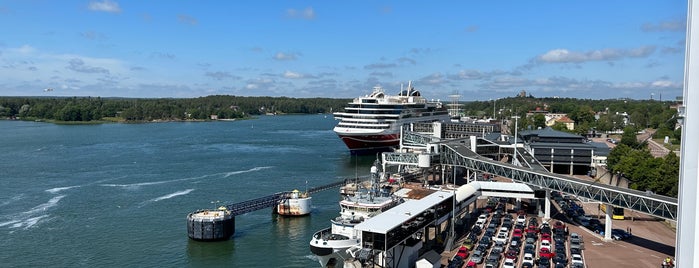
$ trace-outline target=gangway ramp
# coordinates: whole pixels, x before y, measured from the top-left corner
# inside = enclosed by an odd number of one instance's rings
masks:
[[[601,184],[568,176],[516,166],[492,160],[478,155],[465,146],[458,144],[442,144],[440,148],[440,160],[442,164],[458,166],[489,173],[543,188],[558,191],[636,211],[657,217],[677,221],[678,202],[675,198],[624,188]]]

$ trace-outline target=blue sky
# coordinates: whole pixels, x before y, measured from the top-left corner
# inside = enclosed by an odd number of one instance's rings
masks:
[[[396,93],[409,79],[428,98],[445,100],[457,92],[463,101],[494,99],[513,96],[523,90],[537,97],[565,97],[599,99],[618,98],[648,99],[652,96],[666,100],[682,95],[684,66],[687,2],[674,0],[660,1],[260,1],[131,1],[109,0],[59,1],[12,0],[0,2],[0,79],[0,96],[196,97],[219,94],[247,96],[328,97],[351,98],[370,93],[372,86],[381,85],[388,93]]]

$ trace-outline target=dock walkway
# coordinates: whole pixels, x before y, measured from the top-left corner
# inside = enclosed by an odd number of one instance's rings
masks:
[[[261,209],[274,207],[276,205],[281,201],[290,198],[292,193],[291,191],[286,191],[284,192],[280,192],[266,196],[248,200],[228,205],[225,206],[228,211],[230,211],[233,216],[237,216]],[[343,180],[320,186],[309,189],[307,192],[309,195],[318,192],[339,187],[346,184],[350,180],[348,179]]]

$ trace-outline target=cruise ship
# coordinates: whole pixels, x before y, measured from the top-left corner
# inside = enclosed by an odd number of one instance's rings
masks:
[[[349,195],[343,195],[343,199],[339,202],[340,206],[340,215],[331,220],[331,227],[316,232],[313,236],[310,242],[310,251],[317,256],[321,267],[342,267],[345,260],[350,257],[350,253],[346,251],[351,247],[358,245],[360,240],[359,233],[354,230],[354,226],[395,206],[401,203],[401,199],[392,194],[394,187],[386,185],[381,187],[376,183],[372,183],[369,188],[361,188],[357,185],[351,187],[356,189],[346,192],[353,192]]]
[[[438,101],[429,101],[420,95],[422,94],[411,86],[413,82],[409,82],[407,89],[402,89],[398,95],[387,95],[380,86],[374,87],[372,94],[362,97],[356,98],[345,107],[343,112],[334,112],[334,117],[339,121],[334,130],[347,146],[352,154],[369,154],[384,151],[388,151],[399,144],[400,129],[403,124],[415,122],[449,121],[450,119],[447,109]]]

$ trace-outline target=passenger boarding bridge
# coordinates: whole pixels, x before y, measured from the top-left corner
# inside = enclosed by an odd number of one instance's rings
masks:
[[[472,136],[468,139],[464,139],[444,141],[437,137],[404,130],[401,136],[401,145],[411,148],[422,148],[426,153],[421,154],[407,153],[386,153],[382,154],[384,165],[409,165],[425,167],[426,161],[433,163],[437,161],[443,165],[456,166],[509,178],[516,182],[521,182],[544,189],[557,191],[635,211],[661,218],[677,221],[678,200],[675,198],[597,183],[568,176],[549,172],[530,155],[524,150],[518,147],[516,163],[523,166],[518,166],[493,160],[480,155],[482,151],[493,153],[492,142]],[[503,148],[497,153],[512,153],[514,148]],[[488,150],[483,150],[484,146]]]

